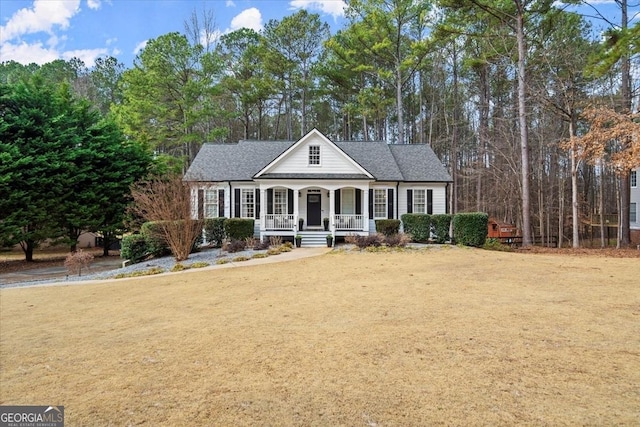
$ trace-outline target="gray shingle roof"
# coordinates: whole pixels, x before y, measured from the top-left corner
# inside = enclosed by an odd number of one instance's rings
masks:
[[[379,181],[447,182],[452,180],[445,168],[430,147],[422,144],[390,145],[380,141],[374,142],[353,141],[351,142],[335,142],[336,146],[349,156]],[[256,174],[295,143],[297,141],[242,141],[234,144],[204,144],[185,175],[184,179],[188,181],[209,181],[213,182],[230,181],[251,181]],[[267,174],[263,178],[307,179],[311,178],[326,179],[362,179],[364,176],[337,176],[333,174],[302,176],[286,174]]]

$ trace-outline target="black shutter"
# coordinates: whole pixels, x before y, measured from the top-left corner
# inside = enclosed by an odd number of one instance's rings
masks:
[[[294,209],[294,192],[292,189],[288,189],[287,192],[288,212],[290,215],[294,213],[293,211]]]
[[[273,189],[268,189],[267,192],[267,214],[273,214]]]
[[[374,192],[373,189],[369,189],[369,219],[373,219],[374,217],[374,205],[373,196]]]
[[[218,190],[218,216],[220,217],[224,217],[225,215],[225,210],[224,195],[225,193],[223,189]]]
[[[241,215],[241,208],[240,210],[241,204],[241,194],[240,189],[235,189],[234,192],[234,217],[239,218]]]
[[[389,219],[393,219],[394,217],[394,190],[392,189],[388,189],[388,201],[387,199],[388,205],[388,213],[387,218]]]
[[[340,214],[341,212],[341,190],[339,189],[335,191],[335,197],[334,208],[335,214]]]
[[[261,209],[260,200],[260,189],[256,189],[255,192],[255,217],[256,219],[260,219],[260,207]]]
[[[198,189],[197,192],[197,218],[199,219],[203,219],[204,217],[204,190],[202,189]]]
[[[411,189],[407,189],[407,213],[414,213],[412,212],[413,204],[413,198],[412,200],[413,193]]]
[[[427,213],[429,214],[433,214],[433,190],[429,189],[427,191]]]
[[[361,207],[362,201],[362,192],[360,189],[356,189],[355,192],[355,211],[356,215],[361,215],[362,213],[362,205]]]

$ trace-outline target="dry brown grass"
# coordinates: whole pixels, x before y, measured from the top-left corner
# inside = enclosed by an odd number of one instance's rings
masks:
[[[1,290],[0,404],[64,404],[68,425],[513,425],[637,425],[640,415],[640,264],[634,259],[506,253],[456,248],[404,253],[339,253],[291,262],[208,271],[198,270],[172,275],[88,285]]]

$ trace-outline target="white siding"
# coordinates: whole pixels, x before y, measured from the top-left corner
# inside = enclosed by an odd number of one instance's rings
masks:
[[[409,184],[402,184],[399,186],[398,203],[399,220],[403,214],[407,213],[407,189],[418,189],[433,190],[433,214],[443,214],[447,212],[446,189],[446,183],[413,183]]]
[[[318,137],[312,137],[304,143],[297,147],[285,157],[279,160],[275,166],[265,171],[268,173],[302,173],[325,174],[329,173],[336,174],[359,174],[363,172],[347,158],[347,156],[331,144]],[[320,146],[321,165],[308,165],[309,145],[316,145]]]

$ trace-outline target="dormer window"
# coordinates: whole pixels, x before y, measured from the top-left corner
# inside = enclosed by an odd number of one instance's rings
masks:
[[[309,148],[309,154],[308,159],[309,165],[314,165],[319,166],[320,164],[320,146],[316,145],[310,145]]]

